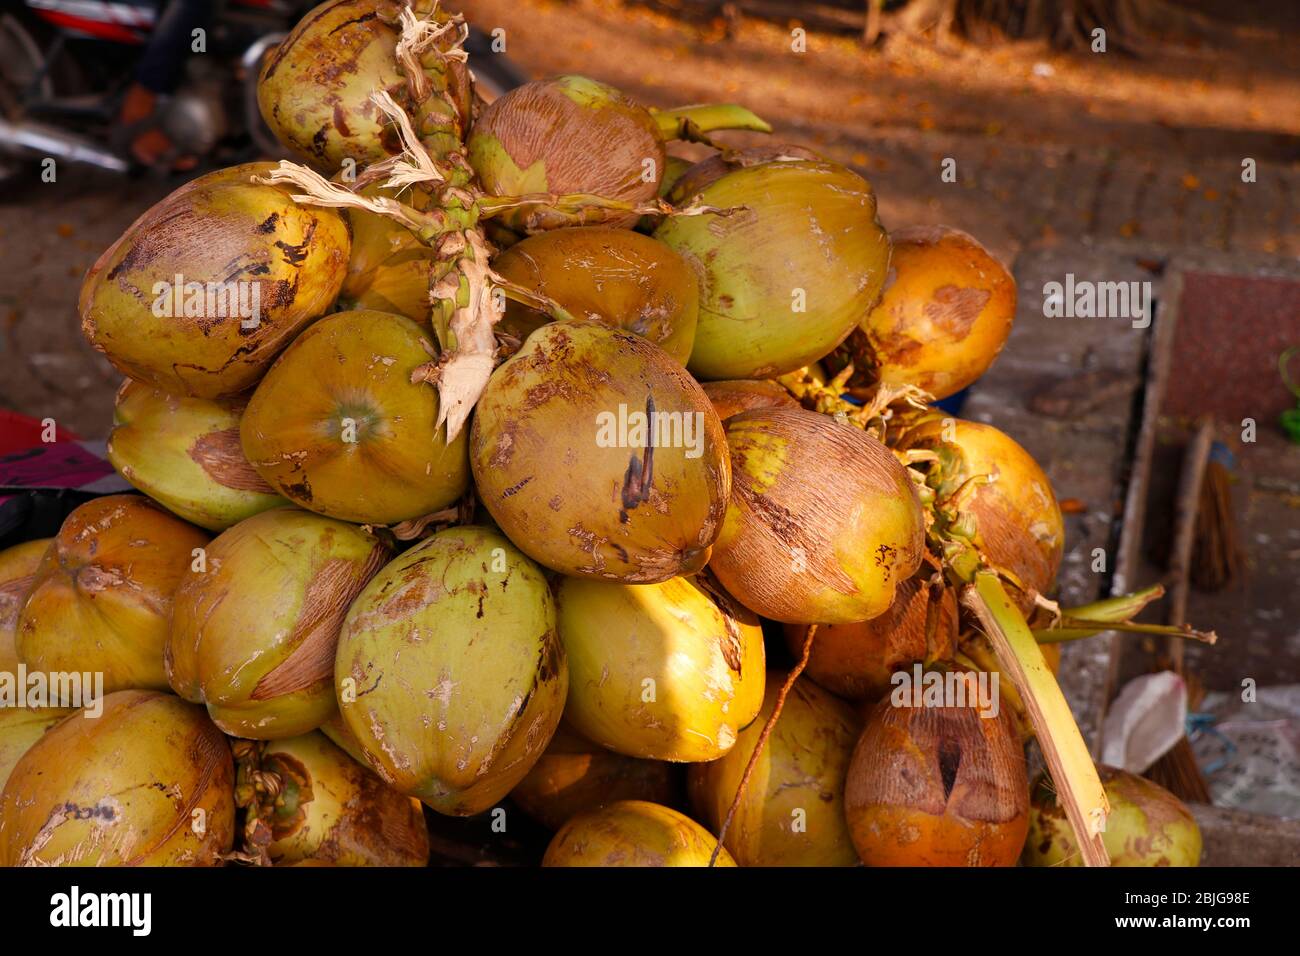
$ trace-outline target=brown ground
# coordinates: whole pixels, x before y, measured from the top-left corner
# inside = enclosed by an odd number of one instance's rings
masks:
[[[1140,60],[1114,54],[1058,54],[1030,41],[985,48],[959,43],[943,51],[907,40],[867,54],[851,37],[810,34],[807,53],[792,53],[787,27],[745,19],[728,39],[719,23],[691,24],[615,0],[465,0],[464,9],[480,27],[505,27],[509,55],[536,75],[578,71],[612,83],[657,107],[720,99],[742,102],[773,122],[779,138],[811,146],[864,172],[877,188],[885,225],[944,222],[969,230],[1008,260],[1027,242],[1060,239],[1132,239],[1146,243],[1295,256],[1300,250],[1300,79],[1285,64],[1300,61],[1300,31],[1293,11],[1288,22],[1259,16],[1262,3],[1202,1],[1199,7],[1229,9],[1248,21],[1213,37],[1215,45],[1151,47]],[[131,220],[176,183],[117,180],[68,169],[55,184],[35,184],[18,203],[0,207],[0,405],[38,416],[49,415],[90,437],[107,432],[117,375],[82,344],[73,312],[80,276]],[[945,157],[956,159],[958,183],[941,183],[939,166]],[[1246,156],[1258,163],[1258,182],[1244,184],[1239,171]]]

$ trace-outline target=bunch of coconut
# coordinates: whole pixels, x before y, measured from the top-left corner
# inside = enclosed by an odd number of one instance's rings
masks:
[[[1017,293],[1009,272],[972,237],[949,228],[884,229],[871,185],[855,172],[797,146],[720,150],[690,166],[670,152],[679,139],[711,146],[717,130],[768,128],[738,105],[653,111],[589,77],[565,76],[530,83],[484,106],[476,97],[460,17],[426,0],[330,0],[310,13],[264,63],[258,92],[266,122],[302,162],[237,166],[196,178],[144,213],[89,270],[78,301],[85,338],[127,377],[118,395],[109,459],[141,494],[106,497],[77,508],[54,539],[0,553],[0,664],[7,670],[102,674],[104,698],[80,709],[0,711],[0,865],[254,864],[423,865],[430,855],[426,815],[523,814],[554,835],[536,857],[546,865],[1012,865],[1037,827],[1028,862],[1103,862],[1107,796],[1039,646],[1123,620],[1134,608],[1061,617],[1050,600],[1063,543],[1062,516],[1046,474],[1008,434],[934,408],[986,372],[1008,337]],[[1195,828],[1149,808],[1125,817],[1163,861],[1195,862]],[[1036,737],[1050,771],[1031,802],[1024,745]],[[1147,785],[1124,791],[1129,803],[1171,801]]]

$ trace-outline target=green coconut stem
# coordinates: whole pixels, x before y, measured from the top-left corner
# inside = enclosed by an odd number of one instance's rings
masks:
[[[1218,639],[1214,632],[1197,631],[1186,625],[1178,626],[1142,623],[1131,620],[1145,608],[1165,594],[1163,585],[1156,584],[1140,591],[1109,598],[1061,611],[1049,625],[1032,628],[1036,640],[1041,644],[1059,643],[1088,638],[1107,631],[1160,635],[1194,640],[1213,645]]]
[[[962,603],[976,615],[997,656],[1001,672],[1009,676],[1022,699],[1066,813],[1078,839],[1084,863],[1088,866],[1108,866],[1110,861],[1102,837],[1110,808],[1094,762],[1065,698],[1021,612],[1012,601],[996,573],[983,569],[963,588]]]
[[[549,297],[494,274],[493,281],[494,285],[501,290],[506,299],[513,301],[548,315],[555,321],[572,321],[575,317],[555,300]]]
[[[1217,643],[1217,634],[1212,631],[1198,631],[1187,625],[1177,626],[1124,621],[1101,623],[1093,619],[1075,618],[1063,615],[1058,626],[1045,629],[1034,629],[1033,633],[1039,644],[1053,644],[1088,638],[1107,631],[1158,635],[1197,641],[1209,645]]]
[[[1061,627],[1035,628],[1034,639],[1040,644],[1057,644],[1094,637],[1105,631],[1121,631],[1125,633],[1152,633],[1168,637],[1180,637],[1184,640],[1197,641],[1202,644],[1218,644],[1218,634],[1213,631],[1197,631],[1186,624],[1179,626],[1172,624],[1145,624],[1131,620],[1115,620],[1111,622],[1101,622],[1095,618],[1072,618],[1062,615]]]
[[[760,757],[780,717],[787,697],[795,682],[807,666],[818,626],[814,623],[806,628],[801,658],[788,675],[777,696],[772,713],[764,725],[748,760],[734,796],[717,835],[717,843],[710,857],[708,866],[713,867],[723,847],[725,837],[736,813]]]
[[[1162,584],[1157,584],[1132,593],[1111,597],[1066,609],[1060,612],[1060,616],[1079,620],[1111,623],[1129,621],[1150,604],[1164,596],[1165,590]],[[1097,633],[1105,628],[1098,628]]]
[[[708,141],[699,139],[705,134],[720,130],[744,130],[771,133],[773,129],[768,123],[746,108],[735,104],[704,104],[652,112],[661,138],[667,140]]]
[[[381,8],[378,17],[401,32],[393,54],[407,85],[406,98],[421,133],[420,142],[428,154],[443,160],[452,159],[447,181],[454,186],[465,187],[473,181],[473,172],[463,155],[464,132],[459,113],[450,93],[448,78],[448,64],[452,61],[467,62],[468,56],[462,47],[469,34],[462,15],[440,13],[438,0],[415,0],[411,4],[400,8],[396,17]]]
[[[953,655],[954,662],[967,669],[992,673],[1001,671],[997,657],[987,639],[982,642],[971,638],[963,641]],[[1005,685],[999,683],[999,691],[1004,702],[1011,707],[1015,715],[1018,726],[1030,736],[1034,733],[1025,704],[1015,685],[1008,681]]]

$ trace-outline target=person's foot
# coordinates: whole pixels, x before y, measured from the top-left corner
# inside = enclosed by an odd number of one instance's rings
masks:
[[[133,158],[142,165],[152,168],[159,167],[175,150],[174,143],[160,128],[152,127],[141,131],[132,139],[129,148]],[[153,115],[156,107],[156,94],[139,84],[133,84],[125,95],[118,119],[126,126],[143,121]],[[169,168],[173,171],[190,171],[198,165],[198,158],[194,156],[180,156],[170,161]]]
[[[130,150],[133,157],[139,164],[151,167],[159,166],[169,154],[174,151],[174,144],[161,129],[151,128],[140,133],[130,144]],[[169,165],[172,171],[188,171],[194,169],[198,161],[196,156],[181,156],[175,158]]]

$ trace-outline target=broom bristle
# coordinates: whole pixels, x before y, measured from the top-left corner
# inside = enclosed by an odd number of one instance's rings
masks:
[[[1214,455],[1206,466],[1196,513],[1192,562],[1190,570],[1191,581],[1198,590],[1215,591],[1227,586],[1236,576],[1241,567],[1241,554],[1232,508],[1232,474],[1227,465],[1218,459],[1220,446],[1216,443]]]
[[[1185,735],[1149,768],[1144,776],[1163,787],[1185,802],[1208,804],[1212,802],[1208,787],[1202,775],[1189,739]]]
[[[1144,776],[1168,790],[1182,801],[1208,804],[1212,803],[1212,798],[1189,739],[1185,734],[1168,752],[1163,755],[1145,772]],[[1199,710],[1205,695],[1203,683],[1194,675],[1184,675],[1187,687],[1189,711]],[[1169,662],[1161,660],[1162,667]]]

